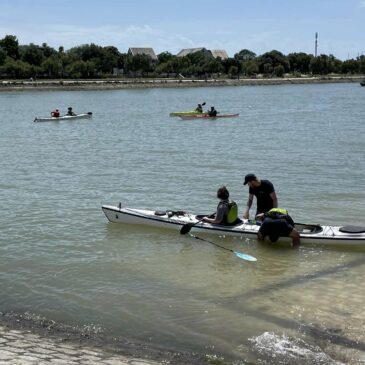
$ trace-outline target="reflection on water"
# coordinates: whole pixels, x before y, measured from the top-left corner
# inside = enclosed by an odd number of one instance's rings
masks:
[[[363,94],[351,84],[333,85],[299,85],[266,87],[171,89],[34,93],[0,93],[0,112],[3,117],[0,150],[3,159],[0,185],[4,212],[0,219],[0,278],[2,285],[0,311],[25,312],[80,329],[133,340],[153,346],[198,353],[233,361],[273,364],[280,363],[355,363],[365,355],[363,302],[365,298],[362,280],[365,273],[364,248],[308,246],[295,250],[283,246],[258,244],[255,240],[226,237],[205,237],[223,246],[258,258],[256,263],[240,260],[234,255],[211,244],[172,231],[108,223],[101,210],[101,205],[122,203],[127,206],[158,210],[185,210],[201,214],[213,212],[217,203],[215,195],[218,185],[227,185],[242,214],[248,191],[242,184],[243,176],[250,171],[271,180],[276,187],[280,205],[285,206],[297,222],[363,225],[365,188],[363,101]],[[235,120],[187,122],[167,116],[172,109],[187,110],[203,99],[224,111],[241,113]],[[60,103],[81,111],[93,111],[93,120],[52,124],[32,122],[34,115],[41,115]]]

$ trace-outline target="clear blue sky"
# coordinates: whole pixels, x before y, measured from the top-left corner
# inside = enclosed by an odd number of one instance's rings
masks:
[[[318,31],[318,53],[331,54],[340,59],[353,58],[365,53],[365,0],[207,0],[16,0],[0,0],[0,39],[9,34],[17,36],[20,44],[40,44],[44,42],[57,49],[60,45],[66,49],[83,44],[93,43],[103,46],[112,45],[117,47],[121,53],[127,52],[129,47],[152,47],[157,54],[166,51],[175,54],[183,48],[200,47],[211,49],[225,49],[230,57],[245,48],[259,54],[275,49],[285,54],[296,52],[314,53],[314,36]]]

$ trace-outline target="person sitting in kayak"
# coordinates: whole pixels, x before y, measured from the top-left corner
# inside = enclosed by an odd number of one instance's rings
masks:
[[[72,107],[68,107],[68,111],[66,115],[71,116],[76,116],[76,113],[73,112]]]
[[[237,224],[238,218],[238,209],[237,204],[233,201],[229,199],[229,191],[225,186],[221,186],[217,192],[217,198],[220,199],[215,216],[215,218],[204,217],[201,221],[213,224],[228,225],[233,225]]]
[[[214,106],[212,106],[210,111],[208,111],[209,118],[210,117],[216,117],[217,115],[217,111]]]
[[[60,117],[60,113],[58,109],[55,109],[55,110],[51,112],[51,116],[54,117]]]
[[[203,108],[202,104],[198,104],[198,105],[195,110],[196,112],[201,113],[203,112]]]
[[[300,236],[298,231],[294,228],[295,224],[293,220],[288,213],[287,209],[277,208],[273,208],[265,213],[260,213],[256,215],[256,219],[263,221],[258,232],[258,240],[264,241],[267,236],[271,242],[275,242],[281,237],[292,237],[292,246],[295,248],[300,246]]]

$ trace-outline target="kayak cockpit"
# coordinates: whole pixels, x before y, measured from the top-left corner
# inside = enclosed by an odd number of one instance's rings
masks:
[[[309,224],[295,223],[295,229],[301,234],[315,234],[319,233],[323,231],[323,227],[319,225],[313,224]]]
[[[343,226],[339,228],[339,231],[344,233],[348,233],[355,234],[365,233],[365,227],[356,226],[352,226],[350,225],[348,226]]]

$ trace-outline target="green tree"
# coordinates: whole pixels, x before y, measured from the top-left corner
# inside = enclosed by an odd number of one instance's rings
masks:
[[[287,56],[289,63],[291,72],[296,72],[305,73],[303,74],[309,73],[310,69],[309,66],[311,61],[313,57],[312,55],[301,52],[297,53],[291,53]]]
[[[85,78],[92,77],[96,74],[95,65],[92,61],[86,61],[78,60],[66,66],[66,71],[69,76],[73,78]]]
[[[222,61],[222,65],[224,70],[224,73],[227,74],[236,76],[240,74],[242,70],[242,63],[237,59],[233,58],[229,58],[227,59]],[[233,69],[233,74],[232,72]]]
[[[52,55],[52,56],[46,59],[42,64],[42,71],[50,77],[59,77],[62,75],[63,71],[63,66],[61,58],[57,55]]]
[[[151,57],[147,55],[143,54],[139,54],[132,56],[133,55],[128,55],[125,61],[125,68],[130,72],[135,74],[140,72],[140,73],[149,75],[147,74],[152,71],[153,71],[153,61]]]
[[[18,41],[16,36],[12,35],[7,35],[2,39],[0,41],[0,47],[2,47],[5,51],[7,55],[8,56],[13,58],[14,59],[18,59],[19,57],[19,46]]]
[[[358,61],[353,59],[351,59],[343,62],[341,68],[341,73],[348,74],[355,74],[359,72],[360,65]]]
[[[234,55],[234,58],[243,61],[254,60],[256,57],[256,53],[253,52],[247,49],[243,49]]]
[[[262,65],[262,72],[266,75],[271,75],[273,71],[273,67],[272,63],[266,63]]]
[[[185,56],[187,58],[190,60],[191,64],[197,65],[201,65],[209,61],[210,60],[214,59],[211,53],[211,52],[208,51],[204,49],[197,52],[191,53]]]
[[[41,49],[45,58],[48,58],[52,56],[53,55],[57,54],[57,51],[53,48],[48,46],[47,43],[42,43]]]
[[[279,65],[275,66],[273,70],[273,74],[277,77],[283,77],[285,72],[285,70],[283,66],[282,65]]]
[[[27,63],[24,62],[20,60],[15,60],[12,58],[8,57],[2,67],[3,73],[5,73],[7,77],[16,78],[28,78],[35,75],[36,73],[34,69]]]
[[[167,52],[163,52],[159,54],[158,53],[157,59],[158,57],[158,62],[159,64],[166,63],[172,59],[174,57],[176,57],[177,56],[173,56],[171,53]]]
[[[256,62],[252,60],[248,60],[241,63],[242,65],[243,73],[248,76],[252,76],[257,74],[258,72],[259,74],[259,68]]]
[[[99,59],[99,70],[103,73],[112,73],[114,67],[118,67],[119,61],[121,55],[117,48],[112,46],[108,46],[103,48],[103,54]]]
[[[359,63],[359,72],[361,73],[365,73],[365,55],[362,55],[357,59]]]
[[[325,75],[326,74],[335,72],[339,72],[341,69],[342,62],[334,57],[333,55],[329,55],[321,54],[320,56],[316,57],[313,58],[310,63],[310,69],[313,74]]]
[[[167,74],[167,77],[171,76],[169,75],[175,73],[175,66],[174,68],[175,61],[171,59],[171,60],[161,63],[160,63],[157,65],[155,70],[157,74]]]
[[[6,51],[0,47],[0,65],[3,65],[6,59],[7,55]]]
[[[40,66],[44,59],[43,50],[38,46],[31,43],[27,46],[21,46],[20,49],[21,56],[21,60],[35,66]]]
[[[211,59],[209,60],[203,64],[203,69],[205,73],[211,74],[216,73],[220,73],[224,71],[224,68],[221,62],[220,63],[220,59]]]
[[[285,71],[285,72],[289,72],[290,66],[289,68],[289,63],[287,57],[285,56],[280,52],[276,50],[272,50],[272,51],[265,53],[262,55],[258,57],[258,64],[260,72],[262,72],[266,74],[271,72],[268,71],[270,68],[264,65],[266,65],[270,64],[271,65],[271,70],[280,65],[282,65]]]

